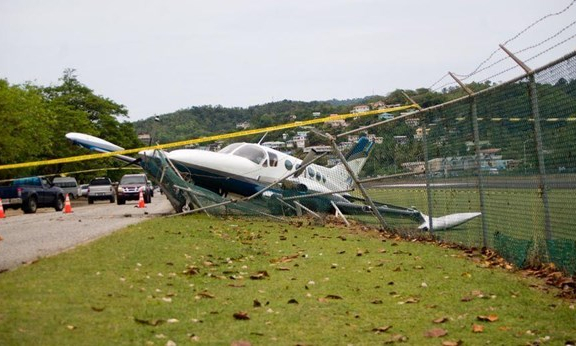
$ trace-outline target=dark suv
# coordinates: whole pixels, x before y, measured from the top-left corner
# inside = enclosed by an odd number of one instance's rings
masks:
[[[139,196],[140,190],[142,190],[145,203],[151,203],[151,192],[148,186],[147,182],[147,178],[145,174],[127,174],[122,177],[118,186],[117,191],[117,204],[120,205],[125,204],[126,200],[139,200]]]

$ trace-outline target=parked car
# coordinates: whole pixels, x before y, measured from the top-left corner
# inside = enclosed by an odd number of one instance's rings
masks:
[[[88,190],[89,184],[83,184],[79,186],[79,191],[78,195],[81,197],[87,197],[88,193]]]
[[[78,197],[79,195],[79,189],[78,184],[75,178],[73,177],[55,177],[52,182],[56,186],[60,187],[68,195],[72,198],[74,199]]]
[[[88,187],[88,192],[87,196],[89,204],[93,204],[95,200],[108,200],[112,203],[116,202],[116,198],[113,186],[111,180],[107,177],[98,177],[91,180]]]
[[[148,186],[147,182],[147,178],[145,174],[125,174],[121,179],[118,186],[117,191],[117,204],[120,205],[124,204],[128,200],[139,200],[139,194],[141,190],[142,190],[145,203],[151,203],[151,196],[152,198],[151,190]]]
[[[2,200],[3,207],[15,209],[21,208],[26,213],[35,213],[37,208],[48,207],[52,207],[57,211],[63,211],[65,199],[65,192],[60,188],[52,184],[44,178],[36,177],[28,177],[14,180],[9,186],[0,187],[0,197]]]

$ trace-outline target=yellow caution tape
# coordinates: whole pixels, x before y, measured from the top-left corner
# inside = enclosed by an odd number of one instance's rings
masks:
[[[59,176],[66,177],[81,173],[93,172],[104,171],[127,170],[134,171],[142,170],[142,167],[131,166],[133,167],[120,167],[98,168],[85,170],[75,171],[64,172],[51,174],[42,175],[38,175],[38,177],[43,178]],[[13,178],[11,179],[6,179],[0,180],[0,183],[4,183],[14,181],[20,178]]]
[[[251,135],[258,134],[292,128],[305,126],[338,120],[342,120],[350,118],[399,111],[411,108],[419,108],[413,104],[411,105],[403,106],[358,113],[353,113],[331,116],[315,119],[284,124],[263,128],[247,130],[224,134],[211,136],[188,140],[175,142],[164,144],[124,150],[107,153],[90,154],[57,159],[2,165],[0,166],[0,170],[21,168],[37,166],[59,164],[112,157],[116,155],[124,155],[136,153],[146,150],[163,149],[178,147],[195,144]]]

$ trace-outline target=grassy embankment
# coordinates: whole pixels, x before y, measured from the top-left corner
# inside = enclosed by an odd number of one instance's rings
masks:
[[[336,227],[298,226],[266,221],[210,218],[202,216],[149,220],[85,246],[0,275],[0,345],[20,345],[167,344],[171,340],[178,344],[193,342],[228,345],[235,341],[244,340],[256,345],[322,344],[326,345],[379,344],[388,341],[438,345],[443,342],[460,340],[467,345],[491,344],[506,345],[548,340],[548,344],[560,345],[576,335],[576,314],[573,303],[553,298],[553,293],[533,288],[539,282],[501,269],[485,268],[480,256],[474,261],[461,252],[432,245],[383,238],[378,233]]]

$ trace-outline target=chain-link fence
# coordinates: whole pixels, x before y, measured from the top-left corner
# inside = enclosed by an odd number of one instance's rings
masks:
[[[481,216],[457,227],[445,230],[435,229],[433,217],[431,231],[439,239],[469,246],[493,248],[508,260],[518,266],[551,262],[571,274],[576,273],[576,214],[573,210],[576,186],[576,52],[519,79],[490,88],[449,103],[425,109],[398,122],[385,123],[391,133],[396,127],[407,124],[413,128],[413,138],[396,144],[410,150],[409,142],[415,142],[422,154],[412,156],[412,161],[392,162],[395,168],[402,167],[415,173],[401,180],[385,181],[372,186],[369,192],[375,201],[412,205],[434,217],[454,213],[481,211]],[[401,231],[405,225],[386,221],[390,225]]]

